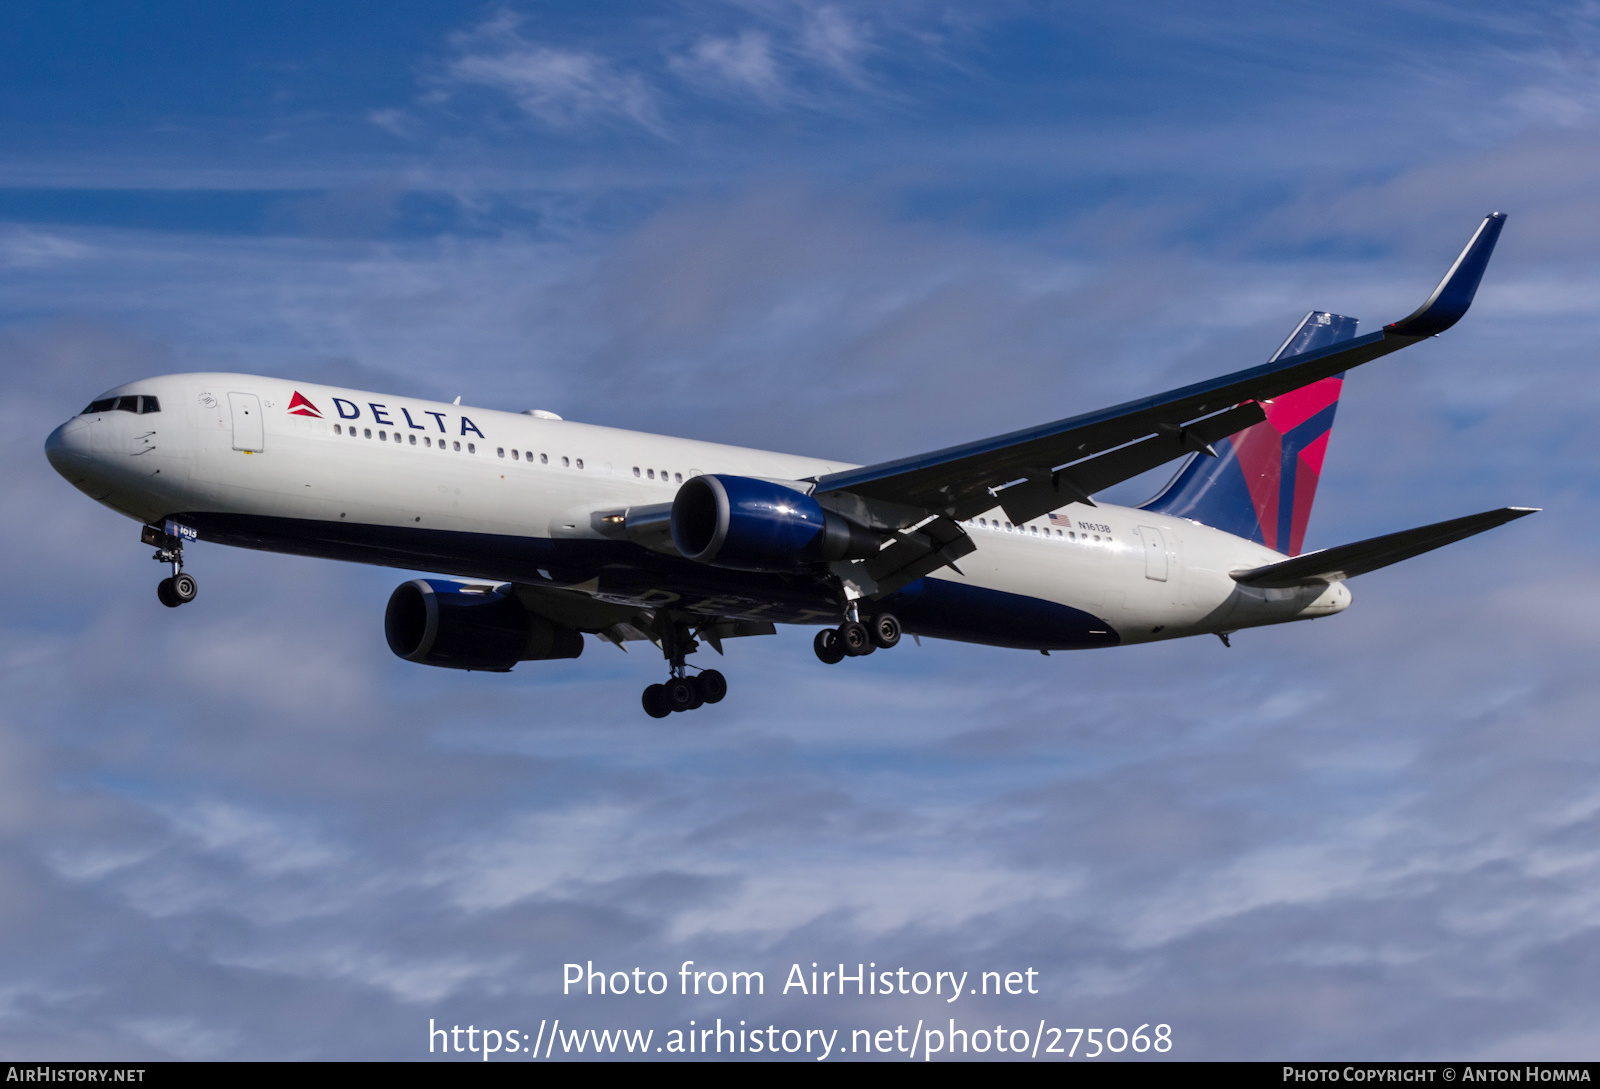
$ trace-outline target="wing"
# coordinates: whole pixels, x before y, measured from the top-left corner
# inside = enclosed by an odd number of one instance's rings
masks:
[[[647,640],[661,646],[664,628],[674,619],[658,609],[608,602],[589,596],[583,587],[551,587],[533,584],[514,583],[512,591],[526,609],[564,627],[591,633],[625,650],[627,641]],[[714,616],[695,616],[690,618],[695,636],[706,641],[721,655],[723,639],[776,634],[776,627],[771,623]]]
[[[1450,328],[1468,309],[1506,218],[1499,212],[1485,218],[1435,291],[1414,313],[1371,334],[1103,410],[939,451],[819,477],[814,494],[826,505],[866,525],[894,531],[927,522],[930,517],[955,523],[1002,504],[1013,521],[1024,521],[1073,502],[1086,502],[1097,491],[1195,450],[1209,452],[1210,443],[1259,422],[1265,415],[1257,404],[1408,346]]]
[[[1266,588],[1285,588],[1318,581],[1328,582],[1346,579],[1391,565],[1536,512],[1537,508],[1508,507],[1450,520],[1319,551],[1262,567],[1233,573],[1231,578],[1243,585]]]

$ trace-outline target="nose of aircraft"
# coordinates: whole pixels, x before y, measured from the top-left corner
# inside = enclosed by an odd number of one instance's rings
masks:
[[[52,466],[61,475],[76,484],[84,476],[90,461],[89,421],[81,417],[75,417],[52,431],[45,443],[46,456]]]

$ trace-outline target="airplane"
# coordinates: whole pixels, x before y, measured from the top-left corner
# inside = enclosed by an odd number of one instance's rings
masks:
[[[1497,211],[1484,219],[1434,292],[1410,316],[1358,337],[1355,318],[1311,311],[1266,363],[1117,406],[869,467],[566,421],[551,411],[506,412],[236,373],[177,374],[132,382],[106,392],[47,437],[49,463],[81,492],[141,524],[141,540],[170,571],[157,595],[170,608],[195,600],[198,583],[184,568],[184,547],[196,541],[438,573],[399,585],[384,610],[385,639],[398,657],[433,666],[504,673],[521,661],[577,658],[588,635],[613,644],[652,642],[668,662],[668,679],[644,689],[642,706],[655,719],[722,701],[729,687],[723,673],[686,662],[705,643],[722,655],[724,639],[775,633],[777,623],[819,626],[813,650],[828,665],[896,646],[904,634],[1045,652],[1110,647],[1212,633],[1226,645],[1237,630],[1332,615],[1351,604],[1347,580],[1535,512],[1507,507],[1305,554],[1301,549],[1346,371],[1444,332],[1467,313],[1505,220]],[[1096,502],[1094,493],[1187,455],[1170,484],[1137,508]]]

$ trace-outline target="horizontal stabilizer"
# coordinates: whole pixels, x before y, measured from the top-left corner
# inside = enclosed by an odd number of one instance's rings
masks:
[[[1507,507],[1326,549],[1262,567],[1234,573],[1232,578],[1242,585],[1265,588],[1285,588],[1316,581],[1339,581],[1391,565],[1536,512],[1537,508]]]

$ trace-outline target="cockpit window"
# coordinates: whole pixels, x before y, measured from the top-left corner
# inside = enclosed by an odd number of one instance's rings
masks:
[[[160,413],[159,399],[155,396],[143,395],[127,395],[114,398],[106,398],[94,401],[84,409],[82,414],[94,414],[116,410],[125,411],[138,414]]]

